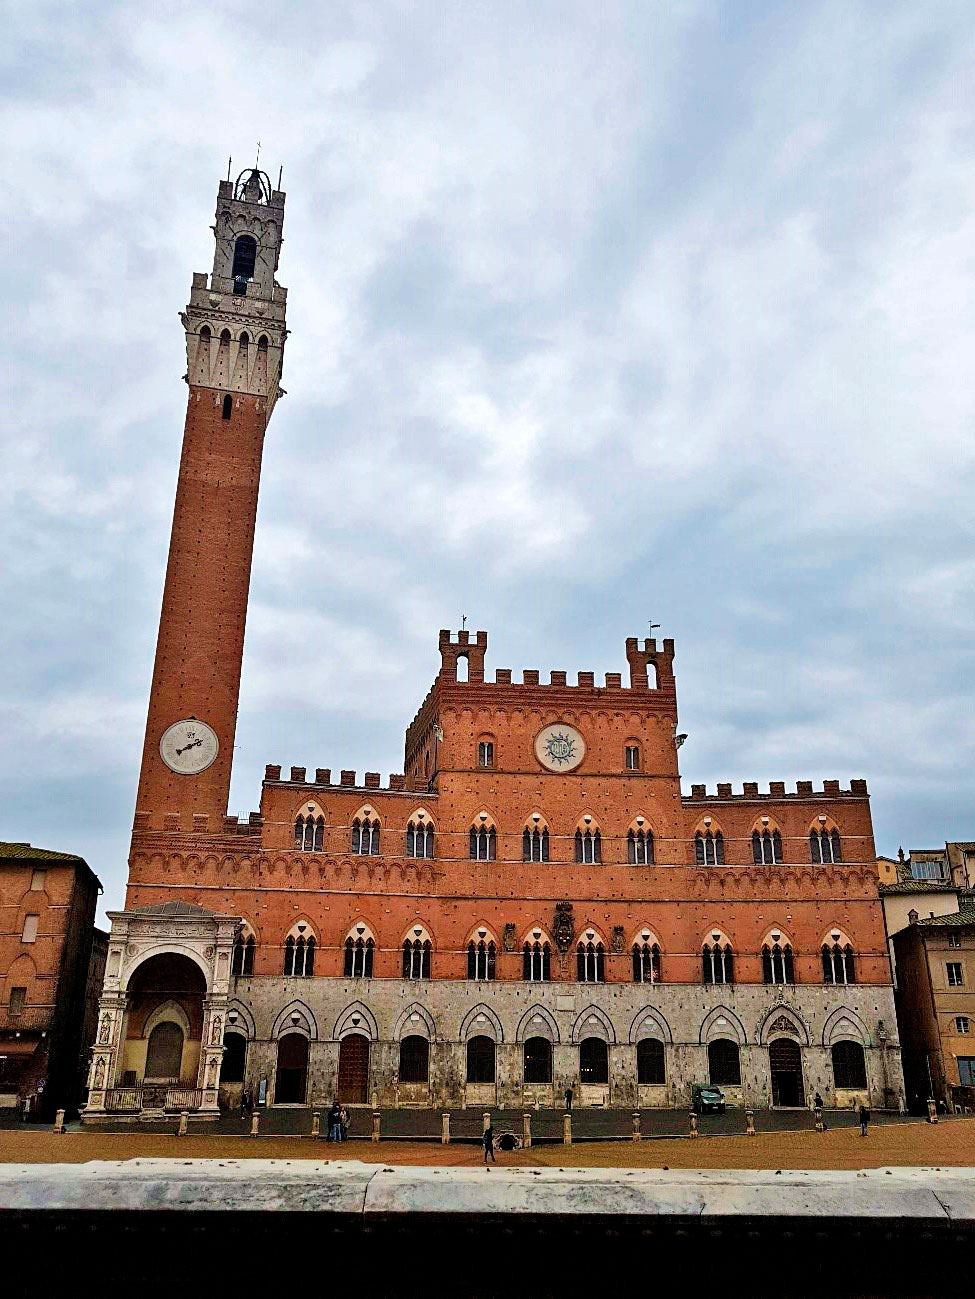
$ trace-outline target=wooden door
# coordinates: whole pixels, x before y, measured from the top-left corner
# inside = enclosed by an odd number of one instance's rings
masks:
[[[361,1034],[351,1034],[341,1039],[339,1053],[338,1092],[340,1101],[347,1104],[365,1104],[368,1100],[369,1040]]]

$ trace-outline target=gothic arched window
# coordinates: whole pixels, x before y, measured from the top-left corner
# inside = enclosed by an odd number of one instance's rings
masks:
[[[841,985],[856,984],[856,976],[853,947],[848,943],[842,944],[838,941],[831,944],[824,943],[821,949],[824,981],[826,984]]]
[[[529,861],[546,862],[550,860],[549,849],[549,833],[548,828],[535,825],[531,828],[526,827],[523,832],[523,861]]]
[[[645,940],[634,942],[632,949],[633,967],[633,982],[652,983],[660,982],[660,949],[658,943]]]
[[[428,937],[425,937],[421,929],[421,934],[413,938],[407,938],[403,944],[403,977],[414,979],[431,979],[431,967],[432,945]]]
[[[469,833],[469,853],[470,859],[483,861],[496,859],[497,853],[497,839],[496,828],[492,825],[482,824],[478,826],[472,826]]]
[[[525,941],[523,948],[523,979],[530,982],[551,981],[551,948],[548,941],[535,939],[531,941]]]
[[[427,858],[432,859],[434,855],[434,827],[430,821],[413,818],[408,825],[406,835],[406,855],[415,858]]]
[[[496,945],[494,941],[481,939],[477,942],[472,939],[468,945],[467,977],[471,980],[493,980],[496,976]]]
[[[248,282],[253,278],[256,266],[257,246],[256,240],[251,235],[240,235],[235,242],[232,271],[233,291],[236,296],[246,296]]]
[[[760,833],[756,828],[752,834],[753,860],[755,864],[765,865],[782,864],[782,841],[780,832],[776,829],[770,832],[767,828]]]
[[[355,817],[352,823],[351,832],[351,851],[353,855],[378,855],[380,850],[380,822],[367,815]]]
[[[236,935],[233,946],[231,970],[232,974],[237,977],[249,977],[253,975],[256,944],[253,933],[245,929]]]
[[[824,828],[820,831],[812,830],[809,836],[811,861],[815,864],[825,864],[838,863],[842,861],[841,850],[841,840],[838,830],[834,828],[830,831]]]
[[[300,922],[286,938],[284,956],[284,976],[304,977],[313,975],[316,942],[314,936],[305,936],[306,924]]]
[[[733,984],[733,953],[730,943],[720,937],[702,947],[703,969],[703,983],[708,984]]]
[[[627,836],[628,863],[633,864],[654,864],[654,837],[651,830],[639,829],[635,831],[630,829]]]
[[[774,941],[771,946],[767,943],[762,946],[763,979],[765,984],[790,984],[795,983],[793,951],[791,944]]]
[[[294,838],[295,848],[300,852],[323,851],[324,829],[325,825],[324,816],[314,811],[297,815],[294,828]]]
[[[577,946],[577,981],[582,982],[605,982],[605,956],[604,947],[601,941],[587,938],[579,942]]]
[[[584,830],[578,828],[575,834],[575,862],[588,864],[601,863],[601,837],[599,829],[592,829],[588,827]]]
[[[714,865],[725,864],[724,845],[723,833],[719,830],[713,833],[710,829],[704,832],[698,831],[695,835],[695,844],[696,864],[701,865]]]
[[[364,924],[359,923],[347,937],[344,947],[344,977],[372,977],[375,946],[374,938]]]

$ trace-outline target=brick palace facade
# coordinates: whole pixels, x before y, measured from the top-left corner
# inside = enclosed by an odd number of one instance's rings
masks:
[[[227,809],[264,431],[279,391],[287,293],[275,281],[286,197],[254,170],[219,186],[212,276],[195,275],[186,313],[188,409],[130,856],[126,910],[115,913],[90,1076],[89,1116],[189,1108],[205,1116],[239,1100],[243,1088],[267,1104],[347,1103],[430,1106],[559,1104],[570,1085],[580,1105],[685,1106],[694,1083],[717,1082],[733,1103],[807,1105],[818,1090],[828,1103],[897,1103],[903,1083],[866,782],[731,787],[681,787],[673,641],[627,640],[625,675],[486,671],[487,634],[439,632],[439,672],[406,733],[403,775],[267,766],[259,811],[240,824]]]

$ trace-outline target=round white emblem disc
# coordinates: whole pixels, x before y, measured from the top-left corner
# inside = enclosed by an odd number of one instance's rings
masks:
[[[196,775],[210,766],[218,754],[218,741],[215,732],[206,723],[190,718],[173,723],[164,733],[160,742],[160,753],[167,766],[176,773],[186,775]]]
[[[541,764],[548,770],[559,773],[565,773],[574,770],[583,760],[586,750],[585,742],[579,732],[573,726],[563,723],[555,723],[544,728],[536,737],[534,745],[535,754]]]

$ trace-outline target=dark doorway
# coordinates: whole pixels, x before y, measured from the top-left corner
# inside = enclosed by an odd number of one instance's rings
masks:
[[[304,1104],[306,1097],[308,1050],[308,1039],[300,1034],[291,1033],[281,1038],[278,1043],[277,1067],[274,1099],[276,1103]]]
[[[553,1056],[551,1042],[541,1037],[533,1037],[526,1041],[524,1047],[524,1080],[526,1084],[551,1084],[553,1075],[552,1064]]]
[[[224,1044],[225,1050],[221,1066],[220,1081],[224,1083],[235,1083],[244,1081],[247,1043],[247,1038],[241,1033],[228,1031],[224,1037]]]
[[[166,1021],[156,1025],[151,1032],[148,1041],[145,1074],[146,1080],[178,1082],[180,1078],[182,1051],[184,1043],[184,1033],[177,1023]]]
[[[769,1046],[772,1088],[772,1106],[801,1107],[805,1105],[801,1061],[801,1052],[798,1043],[793,1040],[781,1038],[772,1041]]]
[[[341,1040],[339,1050],[338,1089],[339,1100],[347,1104],[365,1104],[368,1099],[369,1040],[361,1034],[350,1034]]]
[[[400,1064],[399,1075],[401,1083],[427,1083],[429,1078],[429,1043],[427,1039],[418,1035],[410,1035],[403,1039],[400,1046]]]

